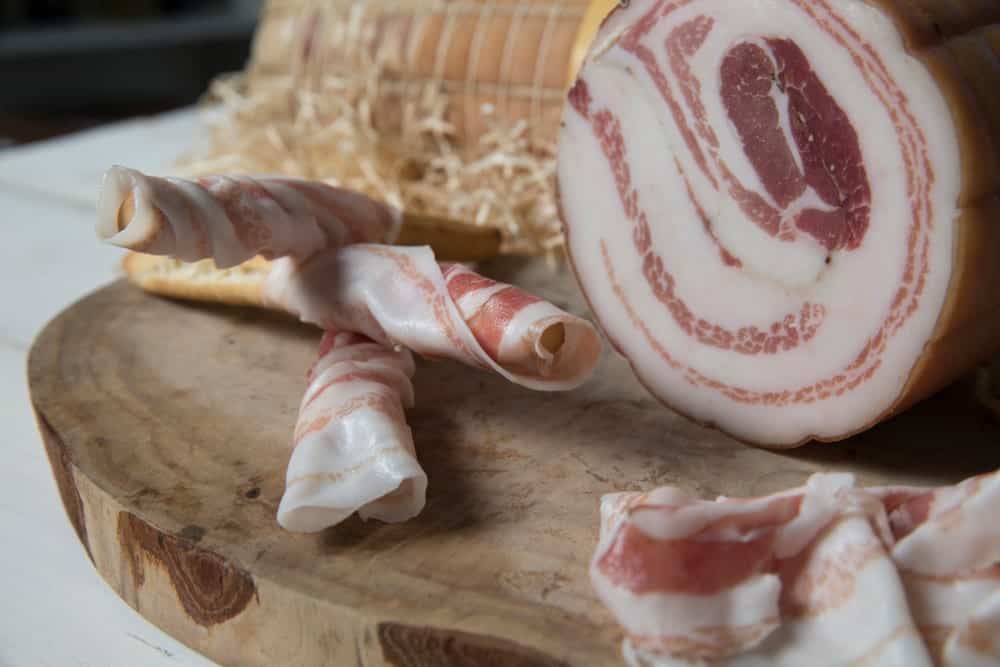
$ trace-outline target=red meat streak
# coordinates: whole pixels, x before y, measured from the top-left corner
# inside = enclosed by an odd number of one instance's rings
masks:
[[[474,313],[463,313],[463,317],[477,341],[494,360],[499,360],[500,347],[504,334],[514,317],[524,308],[541,301],[538,297],[512,286],[506,286],[487,299]],[[451,265],[444,270],[444,275],[450,296],[456,301],[474,291],[493,288],[500,283],[474,273],[456,265]]]
[[[782,581],[779,606],[783,618],[814,617],[841,606],[854,595],[857,574],[874,561],[888,556],[885,548],[873,532],[867,539],[847,544],[834,552],[821,554],[816,551],[824,540],[843,521],[853,517],[837,518],[817,532],[803,549],[785,558],[778,558],[774,552],[778,531],[797,517],[803,498],[801,494],[772,497],[761,506],[750,511],[733,508],[733,513],[718,519],[683,537],[660,538],[649,535],[631,521],[623,523],[596,564],[598,571],[614,586],[633,594],[684,595],[710,597],[733,589],[759,576],[777,575]],[[663,521],[686,508],[645,505],[631,509],[632,516],[648,513],[658,514]],[[744,506],[747,501],[729,501]]]
[[[653,293],[666,307],[684,333],[695,337],[700,343],[749,355],[762,353],[772,354],[793,349],[814,336],[825,315],[823,307],[808,303],[804,304],[797,316],[789,313],[781,320],[766,325],[763,329],[753,325],[744,326],[734,331],[696,315],[682,298],[676,294],[674,277],[666,268],[662,256],[650,248],[647,216],[637,208],[638,194],[632,185],[629,165],[625,153],[625,144],[619,120],[609,110],[601,110],[591,115],[592,126],[606,157],[611,164],[619,195],[626,212],[636,225],[634,236],[642,267],[642,272]],[[576,85],[586,85],[581,79]]]
[[[775,567],[773,549],[776,530],[797,516],[802,499],[801,495],[777,497],[756,510],[740,512],[713,521],[695,533],[683,537],[662,539],[650,536],[630,522],[624,524],[597,563],[597,568],[613,585],[638,595],[648,593],[710,596],[739,585],[753,577],[773,571]],[[633,514],[649,511],[663,513],[662,509],[641,507],[632,510]]]

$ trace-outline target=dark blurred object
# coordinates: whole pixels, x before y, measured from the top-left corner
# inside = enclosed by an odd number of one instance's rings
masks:
[[[220,73],[242,69],[249,55],[251,39],[260,7],[260,0],[221,0],[197,2],[193,0],[0,0],[0,113],[0,146],[4,135],[24,142],[23,128],[63,124],[74,129],[138,113],[163,110],[193,103],[207,88],[211,80]],[[22,127],[21,135],[9,134],[12,126]]]

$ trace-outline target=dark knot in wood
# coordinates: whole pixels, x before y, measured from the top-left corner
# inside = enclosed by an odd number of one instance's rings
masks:
[[[508,640],[453,630],[412,626],[394,623],[379,623],[377,633],[386,663],[395,667],[567,667],[567,663],[558,660],[536,650],[521,646]]]
[[[131,513],[119,512],[118,523],[119,540],[129,564],[135,587],[140,588],[146,581],[146,564],[157,564],[167,572],[177,596],[188,616],[198,624],[206,627],[227,621],[241,613],[255,596],[256,590],[252,577],[240,569],[233,566],[217,555],[197,547],[188,539],[163,533]]]

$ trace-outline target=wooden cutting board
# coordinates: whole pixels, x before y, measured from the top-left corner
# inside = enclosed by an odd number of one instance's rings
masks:
[[[595,378],[579,391],[557,394],[535,393],[451,362],[421,362],[414,382],[419,402],[409,415],[419,457],[429,476],[428,504],[419,518],[399,526],[353,519],[317,535],[286,534],[275,522],[298,404],[318,342],[318,331],[260,311],[187,304],[154,297],[120,281],[82,300],[50,323],[33,346],[29,363],[31,394],[54,474],[70,519],[100,574],[126,602],[174,637],[221,663],[233,665],[466,665],[529,666],[621,664],[619,630],[591,592],[586,569],[597,539],[599,497],[606,492],[674,484],[703,496],[764,494],[800,484],[813,471],[854,470],[862,483],[945,484],[997,468],[1000,426],[976,403],[970,381],[960,383],[887,424],[838,445],[813,445],[783,454],[750,448],[662,409],[634,380],[626,364],[608,352]],[[507,260],[482,267],[486,274],[522,285],[578,313],[585,310],[569,273],[537,262]]]

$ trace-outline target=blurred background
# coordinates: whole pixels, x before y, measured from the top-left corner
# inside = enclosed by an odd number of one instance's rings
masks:
[[[122,119],[161,112],[196,102],[217,74],[242,69],[249,56],[252,35],[263,0],[0,0],[0,150]]]

